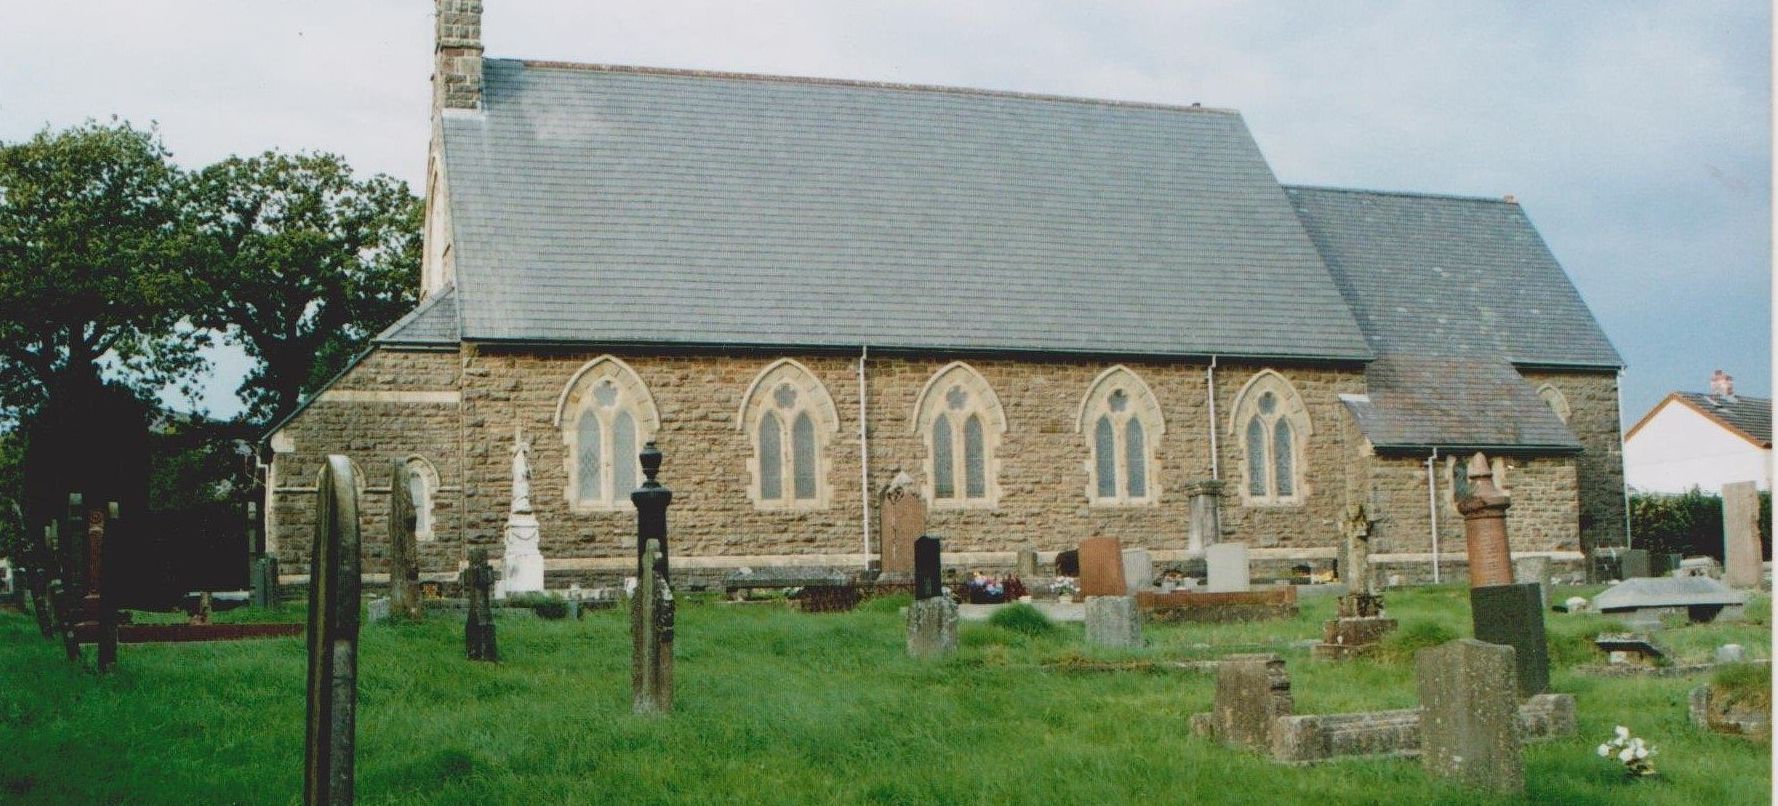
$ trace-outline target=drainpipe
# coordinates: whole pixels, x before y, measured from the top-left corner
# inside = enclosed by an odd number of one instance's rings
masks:
[[[1218,422],[1216,408],[1215,381],[1215,369],[1217,365],[1217,357],[1212,354],[1206,372],[1208,410],[1210,425],[1209,430],[1212,480],[1220,480],[1219,469],[1218,440]]]
[[[1620,449],[1620,458],[1619,462],[1621,495],[1623,500],[1624,542],[1624,549],[1631,549],[1632,541],[1631,512],[1628,497],[1628,486],[1627,481],[1621,479],[1623,448],[1622,409],[1622,393],[1621,389],[1622,369],[1617,374],[1616,392],[1619,421],[1619,432],[1617,437]]]
[[[1431,533],[1432,558],[1433,568],[1433,581],[1436,585],[1441,581],[1439,536],[1437,504],[1437,489],[1435,463],[1438,457],[1438,450],[1435,446],[1426,462],[1429,487],[1429,513]]]
[[[863,504],[862,527],[864,560],[863,565],[867,570],[870,564],[871,532],[871,495],[869,479],[869,470],[865,365],[868,355],[868,345],[862,345],[858,366],[857,375],[859,395],[859,446],[861,469],[861,497]]]

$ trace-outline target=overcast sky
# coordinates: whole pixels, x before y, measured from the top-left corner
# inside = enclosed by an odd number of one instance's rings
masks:
[[[1624,383],[1625,418],[1631,423],[1670,389],[1705,390],[1711,369],[1726,368],[1746,394],[1770,395],[1771,22],[1768,2],[1357,3],[919,1],[629,2],[486,0],[486,55],[894,81],[1228,107],[1240,110],[1281,182],[1518,198],[1629,364]],[[336,151],[362,173],[387,172],[421,188],[427,137],[433,6],[428,0],[100,2],[14,4],[0,23],[0,142],[113,114],[143,125],[154,120],[179,162],[190,167],[270,149]],[[242,359],[224,355],[204,403],[215,414],[233,414]]]

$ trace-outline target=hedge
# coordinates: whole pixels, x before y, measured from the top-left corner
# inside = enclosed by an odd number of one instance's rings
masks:
[[[1723,561],[1723,523],[1722,500],[1719,494],[1703,492],[1695,488],[1682,494],[1632,493],[1629,497],[1630,518],[1634,547],[1657,552],[1681,553],[1686,556],[1710,556]],[[1759,493],[1761,513],[1759,520],[1763,557],[1771,559],[1771,492],[1763,491]]]

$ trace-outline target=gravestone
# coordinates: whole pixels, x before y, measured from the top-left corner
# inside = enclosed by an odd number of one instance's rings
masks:
[[[914,563],[915,599],[920,600],[938,597],[943,594],[941,545],[939,538],[931,536],[921,536],[914,541]]]
[[[466,658],[470,660],[494,662],[499,660],[495,628],[490,600],[497,574],[489,565],[487,548],[477,547],[470,550],[468,567],[459,573],[459,577],[466,602],[465,640]]]
[[[1759,532],[1759,499],[1755,482],[1748,481],[1725,484],[1722,489],[1724,552],[1724,582],[1733,587],[1758,589],[1763,576],[1761,543]]]
[[[1535,583],[1495,585],[1471,589],[1473,637],[1481,641],[1515,647],[1516,676],[1522,698],[1547,691],[1549,679],[1548,647],[1543,616],[1542,594]]]
[[[1134,596],[1122,595],[1118,596],[1088,596],[1085,600],[1085,626],[1086,642],[1095,645],[1122,648],[1139,648],[1144,645],[1141,627],[1141,613]]]
[[[392,460],[393,467],[390,485],[389,540],[389,564],[390,586],[388,606],[390,617],[408,621],[417,621],[424,618],[419,588],[419,571],[415,530],[417,521],[412,491],[415,473],[402,458]]]
[[[255,608],[275,608],[279,606],[279,568],[277,558],[269,554],[261,556],[254,561],[252,583],[252,603]]]
[[[1512,584],[1514,580],[1506,523],[1506,513],[1512,502],[1494,484],[1491,464],[1484,454],[1477,452],[1470,459],[1467,472],[1470,494],[1456,502],[1457,509],[1463,515],[1468,564],[1469,583],[1472,588]]]
[[[1218,664],[1215,696],[1210,727],[1216,738],[1224,743],[1270,753],[1272,728],[1275,719],[1294,714],[1294,702],[1284,660],[1276,655],[1232,656]]]
[[[941,578],[942,570],[941,542],[937,537],[923,536],[915,540],[915,598],[908,610],[906,649],[911,658],[937,658],[953,653],[957,650],[958,606],[944,591]]]
[[[1056,559],[1056,576],[1076,578],[1080,577],[1080,566],[1079,553],[1077,549],[1070,549],[1058,552]]]
[[[1669,576],[1679,569],[1684,556],[1678,553],[1654,552],[1650,555],[1650,576],[1659,577]]]
[[[881,493],[879,507],[879,533],[882,575],[890,578],[903,579],[914,574],[914,541],[924,533],[927,514],[925,504],[913,479],[906,472],[898,471]]]
[[[1121,547],[1118,540],[1112,537],[1094,537],[1081,541],[1079,548],[1080,578],[1079,591],[1082,596],[1122,596],[1127,594]]]
[[[361,567],[357,481],[348,457],[329,454],[316,489],[316,530],[312,553],[308,631],[307,705],[304,798],[305,804],[350,804],[354,796],[354,777],[357,650],[360,605]]]
[[[1622,579],[1644,578],[1652,576],[1652,568],[1650,554],[1647,550],[1639,549],[1623,549],[1618,554],[1618,570]]]
[[[1348,504],[1340,528],[1344,543],[1340,561],[1340,575],[1346,580],[1348,591],[1354,594],[1369,594],[1373,588],[1369,563],[1370,539],[1377,522],[1368,506],[1362,503]]]
[[[1122,550],[1123,575],[1126,583],[1126,593],[1132,594],[1154,590],[1154,581],[1153,564],[1146,549],[1136,548]]]
[[[1251,589],[1247,545],[1243,542],[1213,544],[1205,549],[1207,572],[1207,592],[1245,592]]]
[[[544,591],[544,560],[540,552],[540,528],[530,500],[531,474],[529,464],[530,441],[515,427],[512,466],[511,506],[504,534],[504,553],[500,579],[495,594],[498,599],[520,593]]]
[[[1416,653],[1416,683],[1421,706],[1421,758],[1427,773],[1456,780],[1467,786],[1502,793],[1518,793],[1524,790],[1524,770],[1518,724],[1518,690],[1513,647],[1461,639]]]
[[[661,714],[673,711],[674,689],[674,666],[673,645],[675,637],[676,607],[670,584],[666,513],[674,494],[657,479],[663,457],[655,442],[649,441],[639,455],[645,479],[641,487],[630,494],[637,512],[638,582],[636,595],[631,598],[633,714]]]
[[[1038,576],[1039,562],[1039,554],[1036,546],[1027,545],[1018,550],[1016,561],[1016,575],[1022,580],[1032,580]]]
[[[1540,592],[1540,606],[1547,609],[1549,605],[1549,594],[1551,559],[1546,556],[1526,556],[1513,559],[1513,571],[1516,582],[1524,584],[1537,584]]]

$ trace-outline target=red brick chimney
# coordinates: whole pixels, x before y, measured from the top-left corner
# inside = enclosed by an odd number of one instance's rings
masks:
[[[481,26],[482,0],[436,0],[435,71],[432,77],[435,113],[443,109],[480,109],[482,97],[482,55]]]

